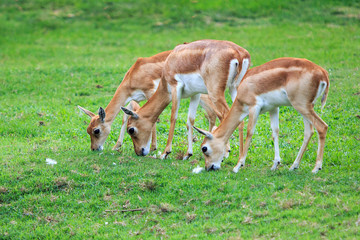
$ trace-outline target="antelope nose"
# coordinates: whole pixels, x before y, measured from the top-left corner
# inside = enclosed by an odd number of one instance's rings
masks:
[[[214,170],[215,170],[214,167],[213,163],[207,170],[209,171]]]
[[[141,155],[144,156],[145,156],[145,149],[143,147],[141,150]]]
[[[212,164],[208,169],[208,171],[213,170],[215,171],[220,169],[220,166],[216,165],[217,164]]]

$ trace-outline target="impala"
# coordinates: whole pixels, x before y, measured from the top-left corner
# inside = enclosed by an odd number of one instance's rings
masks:
[[[292,106],[303,116],[304,128],[304,139],[300,150],[290,170],[298,168],[302,157],[312,135],[314,134],[313,125],[317,131],[319,139],[316,164],[312,172],[315,173],[322,168],[323,156],[326,135],[328,126],[314,111],[314,105],[317,99],[322,95],[321,104],[321,110],[325,105],[329,87],[329,79],[326,70],[315,64],[305,59],[291,58],[279,58],[266,63],[260,66],[250,69],[246,74],[238,89],[236,99],[225,119],[221,122],[220,126],[211,133],[197,128],[194,128],[206,136],[201,148],[205,158],[205,168],[208,170],[215,170],[220,169],[222,159],[224,155],[225,144],[238,124],[248,115],[249,116],[246,139],[243,152],[233,170],[236,174],[240,167],[244,166],[247,153],[259,114],[266,112],[270,112],[270,118],[275,151],[275,156],[271,170],[275,170],[281,161],[279,150],[278,134],[279,130],[279,106]]]
[[[150,140],[150,131],[153,127],[158,117],[168,104],[172,101],[171,117],[171,121],[167,143],[164,151],[161,156],[162,160],[173,150],[171,145],[174,133],[180,101],[183,98],[191,98],[188,115],[187,127],[188,131],[188,150],[184,157],[185,160],[192,155],[192,134],[195,116],[201,93],[207,93],[211,102],[208,104],[212,105],[217,115],[221,121],[229,109],[225,100],[224,91],[228,87],[233,100],[236,96],[236,89],[248,69],[250,62],[250,55],[246,50],[233,43],[228,41],[208,40],[201,40],[190,43],[187,43],[177,46],[168,57],[165,64],[162,77],[158,89],[155,93],[142,108],[135,112],[123,108],[124,112],[131,116],[128,121],[128,131],[134,144],[135,152],[139,155],[145,155],[149,152]]]
[[[108,106],[104,110],[101,106],[97,115],[86,109],[79,106],[77,107],[91,118],[87,131],[90,136],[92,150],[103,150],[103,145],[110,132],[112,123],[121,110],[121,107],[124,106],[133,100],[128,106],[129,109],[137,110],[139,107],[138,102],[148,99],[152,96],[158,87],[165,61],[171,51],[166,51],[147,58],[138,58],[134,65],[128,70]],[[206,111],[211,127],[215,124],[216,118],[216,114],[207,104],[208,101],[206,96],[202,96],[201,104]],[[125,132],[127,123],[128,115],[125,114],[124,116],[120,134],[117,142],[113,149],[116,150],[120,148],[123,142]],[[156,127],[155,124],[151,131],[151,150],[156,149]]]

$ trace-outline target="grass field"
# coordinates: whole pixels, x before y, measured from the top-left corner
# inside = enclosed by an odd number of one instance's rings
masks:
[[[360,5],[358,1],[288,1],[284,0],[256,1],[204,1],[200,0],[162,1],[97,1],[43,0],[39,1],[3,0],[0,6],[0,239],[89,239],[166,238],[185,239],[192,238],[209,239],[360,239],[360,72]],[[236,174],[230,172],[237,160],[237,131],[231,141],[232,155],[225,160],[220,171],[194,174],[190,171],[197,165],[205,166],[200,149],[202,136],[197,135],[198,140],[194,146],[194,156],[188,161],[179,160],[186,149],[186,120],[188,100],[182,101],[172,152],[168,159],[162,160],[135,156],[129,135],[120,152],[111,151],[120,131],[120,116],[116,122],[102,152],[92,152],[86,129],[89,119],[76,108],[78,104],[95,112],[100,106],[106,107],[125,73],[138,57],[150,56],[169,49],[180,43],[209,38],[230,40],[247,49],[251,53],[253,66],[284,56],[306,58],[325,68],[330,73],[330,90],[327,104],[321,114],[319,104],[314,108],[329,126],[325,149],[323,170],[315,175],[310,172],[316,161],[317,135],[313,136],[299,169],[293,172],[288,170],[295,158],[303,140],[303,125],[301,116],[289,107],[280,108],[280,148],[283,161],[279,169],[272,172],[273,145],[268,114],[260,117],[248,156],[246,167]],[[160,117],[157,130],[159,151],[164,149],[169,127],[170,105]],[[199,109],[195,125],[207,129],[207,123],[203,110]],[[54,159],[59,163],[52,166],[45,163],[46,158]]]

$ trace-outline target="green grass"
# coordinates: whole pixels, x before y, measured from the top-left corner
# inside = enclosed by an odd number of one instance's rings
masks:
[[[258,238],[297,239],[359,239],[360,211],[360,127],[360,73],[360,4],[356,1],[178,1],[102,1],[16,1],[4,0],[0,5],[0,233],[0,239],[99,238],[165,238],[186,239],[193,237],[204,239]],[[331,84],[327,104],[323,112],[316,105],[316,110],[329,126],[325,149],[323,170],[314,176],[311,171],[316,159],[317,135],[313,136],[299,169],[293,173],[288,171],[301,145],[303,137],[303,126],[301,116],[291,108],[280,108],[280,146],[283,162],[279,170],[272,172],[273,147],[268,114],[260,117],[247,159],[246,167],[237,174],[230,172],[237,160],[237,131],[231,141],[233,150],[220,171],[194,175],[191,171],[197,164],[204,165],[200,147],[202,137],[198,134],[193,156],[188,162],[176,159],[186,151],[186,119],[188,100],[182,101],[172,153],[166,160],[135,156],[129,135],[120,153],[111,151],[120,131],[120,118],[115,122],[103,152],[90,152],[90,140],[86,132],[88,117],[80,113],[76,106],[81,105],[93,111],[107,105],[125,73],[138,57],[150,56],[161,51],[172,49],[176,44],[207,38],[230,40],[244,47],[250,52],[254,67],[275,58],[287,56],[307,58],[328,70]],[[169,125],[170,111],[169,106],[162,115],[157,129],[159,150],[164,150]],[[204,112],[199,109],[195,125],[207,129]],[[59,164],[51,166],[45,164],[45,158],[55,159]],[[143,211],[127,212],[118,211],[139,208]]]

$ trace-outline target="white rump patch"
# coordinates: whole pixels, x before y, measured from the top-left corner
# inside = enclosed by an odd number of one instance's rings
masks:
[[[250,61],[248,58],[244,58],[246,59],[243,59],[241,72],[240,73],[238,79],[237,78],[235,85],[236,83],[236,87],[238,87],[240,83],[247,71],[249,67]]]
[[[312,103],[315,104],[316,100],[323,94],[327,86],[327,83],[323,81],[321,81],[318,88],[315,98]]]
[[[237,73],[237,68],[239,64],[238,60],[237,59],[233,59],[230,61],[229,72],[227,82],[227,87],[229,87],[235,85],[236,85],[236,82],[235,84],[234,79]]]

